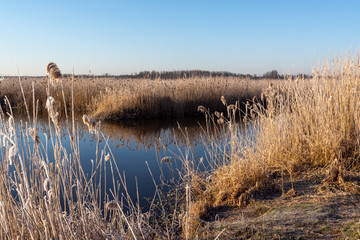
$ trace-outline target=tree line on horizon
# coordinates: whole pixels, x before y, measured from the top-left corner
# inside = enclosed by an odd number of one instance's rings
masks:
[[[279,74],[277,70],[273,70],[265,73],[261,75],[253,74],[246,74],[234,73],[226,71],[215,71],[193,70],[169,71],[151,71],[142,71],[138,73],[117,75],[114,75],[107,73],[101,75],[87,74],[79,74],[75,77],[82,78],[87,78],[102,77],[118,79],[153,79],[179,79],[199,77],[234,77],[254,79],[283,79],[299,77],[307,78],[311,78],[311,75],[305,74],[289,75]],[[22,77],[41,78],[45,76],[24,76]],[[72,74],[63,74],[64,78],[72,76]],[[3,76],[7,78],[12,76]]]
[[[226,71],[215,71],[193,70],[169,71],[156,71],[142,71],[138,73],[133,74],[115,75],[111,75],[107,73],[101,75],[97,75],[97,77],[109,77],[117,79],[122,79],[126,78],[135,79],[153,79],[151,80],[158,79],[178,79],[200,77],[235,77],[255,79],[285,79],[289,77],[289,75],[285,75],[279,74],[277,70],[273,70],[265,73],[263,75],[249,74],[244,74],[234,73]],[[292,75],[290,77],[294,78],[300,76],[306,78],[310,78],[312,75],[302,74]],[[77,75],[84,77],[91,77],[95,76],[95,75]]]

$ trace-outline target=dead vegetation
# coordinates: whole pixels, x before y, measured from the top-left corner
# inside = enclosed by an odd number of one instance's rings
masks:
[[[208,145],[208,160],[210,167],[200,173],[193,168],[190,180],[193,191],[193,201],[189,210],[193,218],[193,236],[202,236],[197,229],[204,224],[210,213],[215,209],[226,206],[245,208],[255,199],[263,200],[271,196],[297,196],[298,192],[296,184],[299,174],[306,172],[312,177],[317,176],[322,177],[315,192],[323,191],[328,192],[337,189],[356,196],[360,193],[359,182],[345,174],[359,169],[360,127],[360,71],[359,58],[337,58],[331,62],[325,63],[320,67],[315,68],[312,79],[308,80],[303,79],[289,80],[278,86],[270,85],[263,93],[262,98],[248,102],[243,123],[239,124],[235,119],[240,110],[236,102],[233,108],[225,97],[221,100],[228,110],[224,113],[205,111],[208,121],[207,137],[205,141]],[[209,133],[218,133],[224,141],[216,141]],[[286,183],[290,184],[286,189]]]
[[[265,198],[252,199],[249,203],[246,208],[237,208],[222,206],[211,209],[208,213],[208,217],[201,222],[203,227],[198,230],[198,234],[204,239],[215,239],[218,234],[221,233],[221,239],[330,239],[358,239],[360,236],[360,195],[349,192],[341,188],[338,182],[333,182],[332,189],[321,190],[324,186],[322,180],[327,175],[311,176],[299,176],[293,181],[294,189],[292,191],[290,180],[287,178],[285,182],[287,194],[278,193],[269,195]],[[354,174],[349,174],[346,183],[359,184],[360,179],[358,173]]]
[[[121,119],[138,118],[170,118],[199,115],[197,111],[198,105],[205,105],[211,109],[218,110],[224,108],[218,100],[222,94],[229,100],[243,102],[255,96],[260,96],[262,90],[271,82],[277,83],[282,80],[254,80],[232,77],[219,77],[172,79],[166,80],[154,79],[119,79],[95,77],[91,78],[74,78],[74,109],[77,114],[87,114],[99,120],[110,120],[115,121]],[[57,101],[60,116],[64,116],[64,109],[71,109],[72,98],[71,94],[72,84],[71,77],[64,77],[60,78],[61,74],[56,65],[49,65],[53,68],[46,69],[49,73],[49,80],[45,78],[31,78],[21,79],[23,86],[26,103],[29,107],[31,113],[32,107],[33,83],[36,97],[39,101],[39,114],[43,113],[47,97],[46,88],[50,81],[49,94]],[[18,78],[9,78],[8,80],[0,82],[0,97],[2,101],[2,106],[5,107],[3,99],[7,96],[15,112],[25,112],[25,106]]]
[[[133,83],[123,81],[99,94],[87,95],[93,115],[100,119],[115,119],[124,117],[153,116],[175,110],[167,107],[176,105],[180,109],[188,109],[202,100],[198,110],[205,113],[207,124],[204,128],[206,148],[206,157],[196,160],[188,152],[184,153],[179,191],[173,194],[175,200],[171,201],[156,187],[155,198],[160,201],[151,205],[149,212],[144,213],[127,197],[128,212],[124,213],[124,206],[118,189],[113,188],[113,195],[100,196],[98,170],[110,163],[116,174],[116,163],[111,154],[111,149],[100,150],[95,159],[93,176],[89,179],[84,177],[79,159],[74,128],[68,127],[72,149],[70,154],[63,148],[56,132],[50,139],[55,150],[55,163],[49,163],[45,152],[40,152],[38,144],[29,144],[36,139],[36,130],[20,135],[27,150],[20,155],[12,118],[1,118],[3,147],[1,153],[3,163],[0,169],[1,185],[0,198],[0,209],[5,217],[1,222],[1,235],[5,238],[20,236],[27,238],[54,238],[61,235],[65,238],[141,238],[145,239],[202,238],[254,239],[319,238],[346,238],[355,239],[359,237],[359,207],[360,179],[358,174],[360,141],[360,58],[339,58],[314,69],[313,79],[302,79],[290,80],[278,85],[266,83],[269,87],[257,98],[250,97],[243,110],[232,94],[239,94],[238,81],[206,79],[207,84],[200,79],[193,85],[185,80],[174,82],[144,80]],[[65,79],[61,84],[60,101],[54,100],[66,107],[69,103],[74,113],[77,99],[73,98],[74,105],[66,101]],[[56,87],[45,92],[46,96],[55,96],[57,92]],[[29,177],[25,168],[25,156],[31,164]],[[210,103],[216,98],[223,110],[213,111],[218,105]],[[85,117],[91,128],[101,126]],[[71,90],[77,90],[75,82],[70,82]],[[15,165],[16,171],[10,174],[9,167]],[[83,99],[80,105],[90,109]],[[171,164],[169,157],[163,164]],[[101,202],[106,207],[102,213]],[[85,91],[79,87],[79,95]],[[245,94],[257,95],[245,90]],[[36,129],[36,119],[32,127]],[[103,134],[99,129],[95,134]],[[62,200],[69,205],[61,205]],[[10,97],[7,106],[11,104]]]

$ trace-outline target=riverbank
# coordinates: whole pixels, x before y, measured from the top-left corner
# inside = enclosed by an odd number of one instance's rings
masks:
[[[246,101],[261,97],[261,92],[272,83],[276,85],[283,80],[277,80],[263,79],[255,80],[237,77],[199,77],[168,80],[154,79],[120,79],[95,77],[91,78],[75,78],[73,83],[71,76],[58,81],[56,86],[48,85],[47,78],[19,78],[10,78],[0,82],[0,89],[1,106],[6,108],[3,100],[6,95],[12,107],[15,112],[21,112],[26,114],[26,108],[20,84],[21,82],[29,112],[32,113],[33,101],[33,91],[37,100],[39,114],[46,113],[45,106],[47,96],[46,87],[49,87],[49,95],[53,97],[59,108],[63,110],[58,113],[64,115],[65,108],[69,112],[72,107],[73,100],[75,113],[92,115],[97,120],[115,121],[123,119],[178,118],[192,116],[199,116],[197,109],[198,105],[203,105],[212,110],[226,110],[219,100],[222,95],[232,101],[238,100],[243,107]],[[74,89],[74,96],[72,99],[72,89]]]
[[[211,120],[213,132],[220,132],[225,140],[218,144],[210,135],[208,139],[208,156],[213,168],[201,172],[191,168],[192,202],[189,210],[193,217],[191,233],[196,235],[210,216],[230,215],[217,209],[239,208],[237,218],[241,219],[243,214],[253,206],[257,206],[268,197],[274,200],[268,200],[275,217],[280,216],[278,222],[272,220],[272,215],[259,214],[269,223],[263,223],[265,235],[261,235],[258,219],[248,217],[247,221],[256,225],[241,225],[238,221],[235,225],[238,229],[250,227],[251,236],[256,239],[276,238],[276,234],[286,239],[287,235],[304,236],[311,238],[322,237],[309,234],[300,228],[312,228],[308,232],[320,231],[316,221],[310,221],[309,225],[306,218],[297,220],[297,216],[289,213],[295,210],[291,207],[286,212],[281,212],[282,204],[296,205],[297,201],[308,204],[302,197],[309,193],[310,198],[325,200],[318,207],[326,212],[329,206],[341,209],[346,208],[346,201],[348,197],[351,204],[355,204],[353,210],[358,210],[358,206],[351,198],[357,199],[360,192],[360,183],[357,173],[360,167],[360,101],[359,97],[360,69],[358,58],[339,58],[323,63],[322,67],[314,69],[313,78],[309,80],[301,79],[286,81],[278,87],[271,86],[264,91],[265,105],[260,102],[247,104],[247,113],[243,119],[245,126],[237,125],[235,118],[239,111],[237,104],[233,105],[223,99],[228,111],[223,113],[204,111],[207,118]],[[345,232],[339,227],[350,223],[351,214],[348,214],[330,234],[330,239],[344,235],[335,235],[336,231]],[[354,227],[357,232],[359,217],[354,215]],[[288,202],[282,202],[280,196],[292,196]],[[340,199],[339,205],[332,204],[336,198]],[[331,223],[335,220],[329,215],[327,221]],[[302,180],[307,182],[307,188],[301,185]],[[322,193],[326,196],[333,196],[327,202]],[[310,211],[303,214],[316,214]],[[346,194],[344,200],[341,194]]]
[[[220,206],[208,213],[207,217],[202,224],[204,226],[196,231],[202,235],[204,239],[215,239],[218,235],[220,239],[337,239],[359,239],[360,235],[360,196],[358,191],[360,186],[360,175],[357,173],[346,173],[342,180],[338,179],[334,181],[322,181],[327,176],[319,175],[299,175],[292,182],[294,187],[292,190],[290,179],[285,179],[284,186],[284,193],[279,189],[271,194],[256,197],[245,208],[241,208],[225,206]]]

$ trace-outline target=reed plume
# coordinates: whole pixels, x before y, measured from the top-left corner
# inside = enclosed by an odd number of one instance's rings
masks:
[[[54,86],[55,85],[56,85],[59,80],[62,76],[61,72],[56,64],[52,62],[49,62],[46,68],[47,74],[49,74],[50,83]]]
[[[98,132],[100,127],[100,123],[102,122],[98,121],[100,122],[97,122],[92,118],[89,116],[85,114],[84,114],[82,119],[84,124],[88,126],[89,132],[92,133],[94,132],[96,135]]]
[[[170,156],[166,156],[161,159],[161,164],[166,163],[170,163],[171,161],[171,157]]]
[[[47,99],[45,107],[46,108],[53,123],[57,128],[58,130],[60,127],[59,118],[59,114],[57,110],[57,105],[53,97],[49,96]]]

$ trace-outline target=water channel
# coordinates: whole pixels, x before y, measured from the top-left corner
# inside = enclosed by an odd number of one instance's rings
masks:
[[[203,133],[201,126],[204,126],[204,118],[183,119],[175,120],[131,120],[118,123],[101,123],[101,130],[103,137],[98,146],[97,135],[89,132],[88,127],[82,123],[81,118],[77,118],[75,122],[78,141],[81,164],[86,175],[90,176],[96,156],[96,149],[99,148],[99,155],[103,149],[103,154],[112,153],[120,172],[125,178],[128,192],[131,198],[135,200],[137,196],[137,187],[138,189],[140,206],[147,206],[148,200],[154,196],[155,189],[154,180],[158,185],[160,182],[160,178],[165,179],[177,178],[177,170],[181,168],[182,159],[186,153],[193,159],[198,160],[205,155],[205,148],[201,136]],[[52,162],[54,155],[54,150],[50,140],[49,122],[48,117],[38,118],[37,126],[39,139],[44,146],[47,145],[47,154]],[[61,124],[61,144],[71,153],[70,142],[67,125],[64,120]],[[102,173],[106,177],[107,187],[107,192],[112,186],[112,176],[110,167],[106,166],[106,174]],[[22,126],[28,120],[25,118],[20,120],[15,118],[16,126]],[[161,161],[163,157],[169,157],[170,161]],[[51,123],[50,127],[53,128]]]

